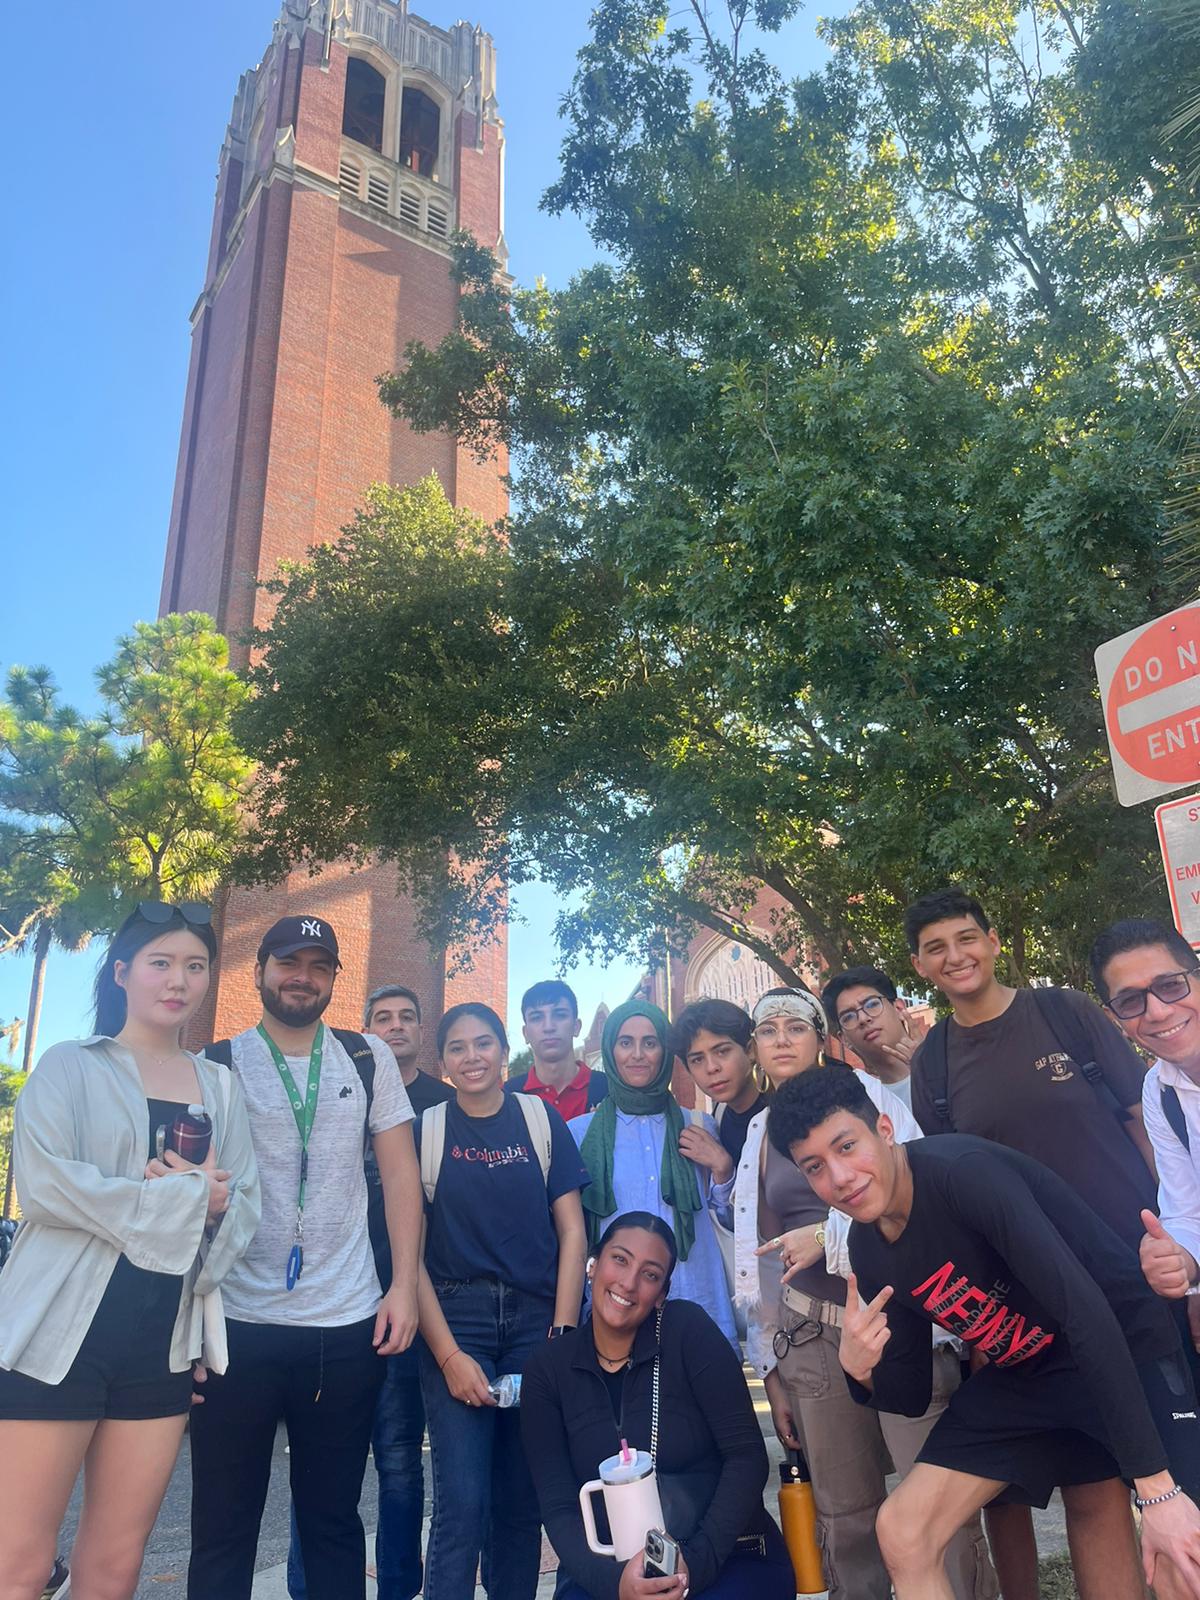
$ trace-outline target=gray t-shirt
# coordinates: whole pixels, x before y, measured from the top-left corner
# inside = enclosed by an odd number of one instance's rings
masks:
[[[310,1138],[304,1225],[304,1270],[294,1289],[286,1289],[286,1265],[294,1239],[301,1142],[285,1089],[266,1045],[255,1028],[232,1039],[232,1063],[243,1088],[262,1188],[262,1221],[249,1249],[221,1284],[226,1315],[236,1321],[332,1327],[350,1324],[374,1315],[381,1297],[367,1230],[367,1190],[363,1167],[366,1096],[357,1068],[331,1030],[326,1027],[316,1114]],[[380,1039],[366,1035],[376,1058],[370,1132],[378,1133],[414,1119],[411,1106],[391,1050]],[[309,1057],[285,1058],[302,1099],[308,1082]]]

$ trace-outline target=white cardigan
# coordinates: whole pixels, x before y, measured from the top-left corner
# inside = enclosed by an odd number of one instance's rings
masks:
[[[732,1197],[735,1241],[735,1303],[747,1313],[746,1355],[758,1374],[764,1377],[777,1365],[772,1344],[778,1325],[782,1264],[776,1252],[757,1257],[755,1251],[762,1242],[759,1227],[759,1167],[770,1107],[760,1112],[750,1123],[739,1167],[728,1183],[714,1190],[714,1200]],[[924,1137],[921,1129],[905,1104],[877,1079],[860,1069],[855,1069],[875,1105],[891,1119],[898,1143]],[[827,1271],[844,1278],[849,1273],[848,1234],[851,1219],[839,1211],[831,1210],[826,1227],[825,1251]]]
[[[169,1354],[170,1370],[181,1373],[200,1354],[202,1340],[201,1296],[221,1281],[252,1240],[261,1215],[259,1180],[246,1108],[237,1075],[203,1057],[190,1055],[211,1121],[217,1162],[237,1180],[210,1244],[205,1241],[209,1186],[200,1171],[175,1172],[151,1181],[144,1177],[149,1141],[147,1098],[132,1054],[109,1037],[95,1036],[54,1045],[41,1057],[16,1103],[13,1161],[24,1218],[0,1280],[0,1366],[51,1384],[61,1382],[77,1353],[122,1252],[135,1267],[184,1278]]]

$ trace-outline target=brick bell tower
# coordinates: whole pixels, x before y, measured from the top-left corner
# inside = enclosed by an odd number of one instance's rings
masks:
[[[465,227],[504,261],[503,204],[504,135],[495,100],[495,50],[489,35],[462,21],[447,31],[408,13],[406,0],[287,0],[262,60],[239,84],[220,157],[213,227],[204,287],[192,315],[193,340],[160,610],[198,609],[213,615],[244,663],[244,631],[269,620],[269,599],[255,587],[284,558],[301,558],[316,543],[336,537],[371,482],[409,483],[435,471],[451,500],[492,522],[506,510],[501,458],[482,464],[445,435],[417,436],[383,409],[373,379],[399,365],[409,339],[436,344],[453,327],[458,291],[450,276],[449,235]],[[420,995],[428,1022],[457,999],[479,998],[505,1012],[507,952],[503,941],[477,956],[473,971],[451,978],[452,959],[418,939],[413,908],[396,890],[392,869],[331,867],[315,879],[300,871],[272,890],[232,890],[225,904],[221,958],[206,1024],[217,1038],[246,1027],[258,1012],[251,974],[262,929],[284,913],[311,911],[328,918],[339,934],[344,968],[328,1020],[357,1027],[365,993],[386,980],[406,983]]]

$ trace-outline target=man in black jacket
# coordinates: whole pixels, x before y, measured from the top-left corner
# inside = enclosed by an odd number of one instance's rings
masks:
[[[1200,1487],[1200,1429],[1194,1392],[1170,1312],[1144,1284],[1136,1257],[1056,1175],[1031,1159],[982,1139],[953,1135],[896,1146],[891,1128],[848,1068],[834,1066],[786,1084],[774,1100],[769,1131],[777,1148],[790,1154],[817,1194],[853,1218],[849,1244],[853,1274],[839,1357],[855,1400],[882,1409],[917,1415],[930,1401],[930,1321],[985,1355],[986,1363],[953,1397],[910,1473],[881,1509],[877,1532],[898,1600],[950,1600],[941,1558],[954,1531],[998,1493],[1024,1504],[1045,1504],[1054,1487],[1122,1478],[1133,1483],[1141,1510],[1144,1566],[1151,1581],[1158,1562],[1174,1567],[1172,1593],[1200,1598],[1200,1512],[1188,1495]],[[1140,1593],[1131,1520],[1119,1514],[1072,1546],[1078,1591],[1084,1600]]]

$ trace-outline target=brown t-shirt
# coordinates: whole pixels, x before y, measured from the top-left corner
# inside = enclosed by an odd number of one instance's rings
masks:
[[[829,1209],[814,1193],[807,1179],[791,1160],[782,1156],[768,1140],[764,1140],[767,1152],[764,1171],[760,1181],[759,1227],[762,1238],[768,1239],[791,1229],[811,1226],[827,1221]],[[827,1273],[822,1261],[795,1274],[789,1285],[800,1291],[830,1303],[845,1305],[847,1292],[845,1280]]]
[[[1119,1121],[1108,1096],[1088,1082],[1044,1020],[1031,990],[1019,989],[1004,1014],[971,1027],[948,1022],[948,1097],[953,1131],[987,1138],[1037,1159],[1065,1180],[1126,1241],[1136,1249],[1144,1231],[1140,1218],[1141,1208],[1156,1209],[1156,1186],[1142,1156]],[[1144,1067],[1100,1009],[1079,993],[1059,991],[1077,1015],[1077,1031],[1084,1035],[1111,1091],[1123,1108],[1140,1105]],[[934,1109],[922,1048],[914,1058],[912,1108],[918,1122],[928,1135],[949,1131]]]

